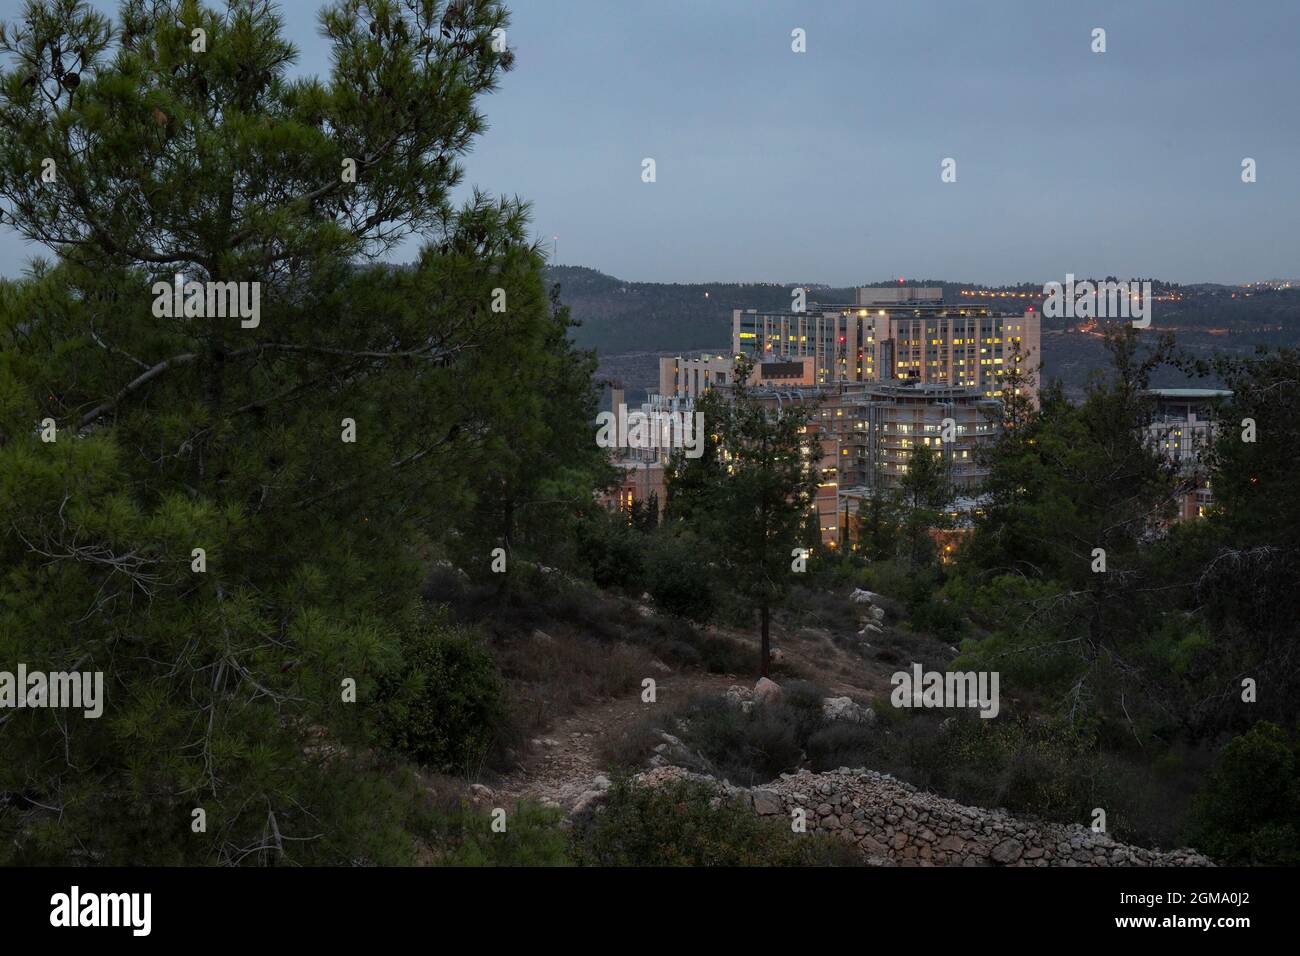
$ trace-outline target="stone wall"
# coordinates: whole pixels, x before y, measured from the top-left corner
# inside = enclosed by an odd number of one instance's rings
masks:
[[[1190,848],[1164,852],[1124,844],[1084,827],[1021,821],[1001,811],[970,807],[925,792],[885,774],[845,768],[817,775],[805,770],[748,790],[719,784],[716,780],[665,766],[641,776],[647,784],[682,777],[706,781],[749,804],[759,815],[791,821],[795,807],[804,809],[807,832],[827,832],[856,845],[873,862],[881,865],[1142,866],[1212,866],[1211,861]]]

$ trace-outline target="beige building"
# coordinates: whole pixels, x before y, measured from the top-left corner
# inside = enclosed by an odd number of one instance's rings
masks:
[[[734,373],[734,357],[729,355],[703,354],[692,357],[680,356],[660,358],[660,378],[658,395],[666,399],[684,399],[693,401],[714,385],[724,385],[732,382]]]
[[[814,360],[814,383],[874,382],[898,378],[926,383],[978,388],[986,397],[1002,396],[1001,380],[1017,349],[1030,370],[1041,362],[1041,317],[1032,307],[1023,313],[996,313],[987,308],[947,306],[935,300],[938,289],[858,289],[858,303],[852,306],[810,305],[806,312],[733,311],[733,351],[764,362],[810,357]]]

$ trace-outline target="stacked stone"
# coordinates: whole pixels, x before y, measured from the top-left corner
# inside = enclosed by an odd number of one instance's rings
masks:
[[[886,865],[1145,866],[1210,866],[1212,861],[1191,849],[1164,852],[1124,844],[1082,826],[1020,821],[1003,811],[974,808],[921,791],[903,781],[875,772],[842,768],[835,772],[787,774],[767,786],[750,791],[749,801],[760,815],[790,818],[795,807],[804,809],[808,831],[826,831],[856,845],[871,861]]]
[[[711,784],[727,796],[744,801],[760,816],[791,821],[794,809],[803,809],[807,832],[827,832],[856,846],[871,862],[880,865],[925,866],[1213,866],[1211,860],[1189,848],[1164,852],[1121,843],[1082,826],[1020,821],[1003,811],[971,807],[924,792],[883,773],[846,769],[818,774],[803,770],[750,790],[720,783],[712,778],[673,767],[663,767],[637,778],[650,786],[681,777]]]

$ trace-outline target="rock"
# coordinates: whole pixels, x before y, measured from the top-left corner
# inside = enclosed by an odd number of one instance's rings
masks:
[[[781,692],[780,685],[765,677],[761,677],[756,683],[753,692],[753,701],[760,703],[777,703],[781,698]]]
[[[990,854],[991,858],[996,862],[1005,865],[1013,863],[1021,857],[1023,850],[1022,844],[1014,839],[1007,839],[994,847]]]
[[[477,806],[483,806],[490,805],[494,799],[495,793],[492,789],[482,784],[476,783],[469,786],[469,795],[471,803]]]
[[[871,865],[1026,866],[1212,866],[1213,862],[1190,848],[1164,852],[1119,844],[1107,836],[1090,833],[1081,827],[1018,820],[1002,810],[971,807],[926,792],[886,774],[846,767],[815,774],[807,770],[780,774],[778,778],[749,792],[707,776],[668,765],[634,777],[634,784],[686,779],[699,781],[711,787],[718,798],[733,797],[768,819],[786,815],[791,807],[804,807],[808,832],[833,832],[856,848]],[[578,803],[588,802],[588,788],[581,785],[565,798],[566,805],[579,790]]]
[[[751,689],[740,685],[732,685],[724,692],[724,698],[735,706],[743,701],[748,701],[752,699],[753,693]]]
[[[867,624],[863,634],[869,634],[882,635],[886,632],[881,626],[874,624]]]
[[[650,668],[662,674],[670,674],[674,672],[671,667],[656,658],[651,660],[650,664]]]
[[[571,807],[570,813],[575,815],[583,812],[589,808],[595,803],[602,799],[604,795],[603,791],[589,790],[583,792],[574,802]]]
[[[872,606],[870,613],[876,622],[883,622],[885,617],[885,612],[883,608],[878,606]]]
[[[847,696],[824,698],[822,702],[822,710],[824,718],[834,721],[842,721],[861,724],[873,722],[876,716],[874,711],[858,704]]]
[[[553,644],[554,640],[549,634],[539,629],[535,629],[531,635],[532,640],[535,642],[547,644]]]
[[[598,775],[592,779],[591,785],[593,790],[603,791],[608,790],[612,784],[608,777],[604,775]]]
[[[880,598],[880,596],[864,589],[856,588],[850,596],[850,601],[855,604],[875,604]]]
[[[781,814],[783,810],[779,795],[773,790],[757,789],[752,792],[753,809],[760,815],[772,815]]]
[[[771,648],[769,655],[770,662],[774,664],[779,664],[784,662],[784,652],[779,648]]]

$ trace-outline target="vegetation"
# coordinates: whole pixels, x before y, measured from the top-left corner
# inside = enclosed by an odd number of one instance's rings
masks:
[[[789,593],[796,550],[811,548],[805,519],[814,505],[818,474],[811,464],[821,453],[808,428],[814,409],[806,404],[769,407],[748,384],[753,364],[741,359],[736,366],[734,385],[727,396],[711,390],[697,405],[710,437],[700,458],[690,460],[677,450],[667,470],[669,518],[695,533],[697,540],[714,543],[710,557],[729,586],[760,614],[760,673],[767,676],[770,666],[770,626],[772,609]]]
[[[785,821],[766,821],[756,816],[750,808],[721,799],[711,787],[683,780],[652,788],[633,786],[624,778],[616,780],[599,814],[590,817],[575,836],[579,861],[589,865],[650,866],[758,866],[863,865],[862,859],[853,849],[825,834],[794,834]]]
[[[569,346],[567,313],[548,300],[522,203],[476,194],[459,209],[447,197],[464,176],[459,162],[485,124],[477,105],[511,62],[488,41],[508,20],[498,2],[409,5],[338,0],[319,19],[334,56],[328,78],[291,78],[295,55],[273,5],[238,0],[222,13],[190,1],[124,4],[117,24],[76,0],[39,0],[0,36],[0,219],[53,254],[21,281],[0,283],[0,508],[8,523],[0,548],[0,661],[36,669],[103,671],[108,702],[98,721],[28,708],[0,718],[0,859],[103,863],[392,862],[411,858],[412,795],[373,763],[379,747],[442,766],[474,760],[494,733],[501,689],[469,637],[431,627],[419,602],[420,556],[439,543],[478,573],[502,546],[514,572],[532,548],[553,548],[602,477],[599,453],[586,442],[592,359]],[[169,291],[178,273],[188,282],[257,283],[259,314],[156,316],[154,283]],[[416,262],[398,270],[376,260],[410,234],[425,240]]]

